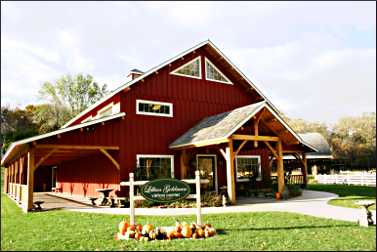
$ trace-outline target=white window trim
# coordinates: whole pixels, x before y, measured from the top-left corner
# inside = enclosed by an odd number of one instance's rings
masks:
[[[197,57],[185,64],[179,67],[171,72],[170,73],[170,74],[180,76],[188,77],[198,79],[202,79],[202,73],[201,60],[201,56],[199,56]],[[185,75],[187,74],[175,73],[178,71],[188,65],[197,60],[199,57],[199,76]]]
[[[228,79],[226,75],[219,70],[209,59],[205,57],[205,79],[211,81],[227,84],[232,85],[234,84]],[[207,62],[214,68],[223,75],[223,76],[227,81],[228,82],[213,79],[207,78],[207,64],[206,64]]]
[[[174,155],[169,155],[151,154],[138,154],[136,155],[137,161],[137,167],[139,167],[140,162],[140,158],[170,158],[171,160],[171,178],[174,178]]]
[[[238,163],[237,161],[239,157],[242,158],[256,158],[258,159],[259,169],[259,174],[260,174],[256,179],[256,181],[262,181],[262,172],[261,163],[261,159],[260,155],[237,155],[236,158],[236,181],[239,182],[244,182],[251,181],[248,178],[238,179],[237,173],[238,169]]]
[[[89,121],[93,119],[92,115],[91,114],[90,116],[81,121],[80,123],[83,123]]]
[[[96,117],[100,117],[100,114],[108,109],[113,107],[114,103],[115,102],[112,102],[109,104],[97,111],[97,113]]]
[[[136,114],[145,115],[157,116],[164,117],[173,117],[173,104],[171,103],[155,101],[138,99],[136,101]],[[169,106],[169,114],[155,113],[139,111],[139,103],[156,104],[165,105]]]
[[[210,157],[214,157],[215,165],[215,191],[218,192],[218,179],[217,162],[217,155],[215,154],[197,154],[196,157],[196,170],[198,170],[198,157],[204,157],[208,156]]]

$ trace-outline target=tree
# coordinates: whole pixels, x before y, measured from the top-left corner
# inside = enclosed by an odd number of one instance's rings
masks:
[[[83,76],[83,74],[78,74],[74,76],[65,75],[58,79],[55,84],[48,82],[44,82],[39,92],[40,98],[44,99],[47,103],[41,105],[35,106],[34,120],[40,127],[40,133],[45,133],[59,128],[72,118],[100,99],[108,93],[106,84],[101,86],[93,81],[93,77],[89,75]]]
[[[334,126],[330,136],[330,143],[333,147],[333,155],[337,158],[343,158],[348,159],[352,162],[351,166],[360,168],[371,167],[371,165],[375,165],[376,159],[376,113],[364,113],[360,116],[354,117],[345,117],[340,119]]]
[[[296,119],[288,118],[287,116],[283,115],[283,119],[290,125],[295,132],[300,133],[317,132],[322,134],[325,138],[326,139],[328,139],[329,135],[328,127],[325,123],[317,122],[309,122],[302,119]]]
[[[25,110],[17,108],[13,109],[2,105],[1,110],[1,132],[0,136],[1,148],[2,155],[12,142],[38,134],[37,125],[33,121],[33,115],[32,111],[27,108]]]

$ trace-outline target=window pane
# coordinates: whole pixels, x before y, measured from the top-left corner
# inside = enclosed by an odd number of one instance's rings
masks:
[[[142,180],[149,180],[159,178],[170,178],[171,176],[171,159],[169,158],[160,158],[150,157],[152,158],[145,157],[141,157],[143,158],[139,158],[139,166],[137,169],[137,179]]]
[[[176,71],[176,73],[187,75],[198,77],[200,77],[200,70],[199,57],[198,59],[188,65],[187,65]]]
[[[260,177],[258,158],[252,158],[242,157],[238,157],[237,160],[237,178],[240,179],[246,178],[255,177],[255,178]]]
[[[139,103],[139,104],[138,108],[139,112],[144,112],[160,114],[170,114],[170,106],[166,105],[162,105],[157,103],[154,104],[150,103]]]

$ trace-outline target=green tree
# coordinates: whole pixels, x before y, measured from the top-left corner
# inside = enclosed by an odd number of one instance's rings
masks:
[[[45,100],[47,103],[41,105],[35,106],[34,120],[39,126],[39,133],[45,133],[59,128],[72,118],[100,99],[108,93],[106,84],[100,85],[94,81],[91,75],[76,74],[75,76],[65,75],[58,79],[56,83],[44,82],[39,92],[40,98]]]
[[[12,142],[38,134],[37,125],[33,121],[33,114],[31,110],[27,107],[25,109],[15,108],[13,109],[6,106],[1,106],[1,132],[0,136],[1,150],[2,155]]]
[[[364,113],[360,116],[352,117],[345,117],[340,119],[333,127],[330,137],[330,143],[333,147],[333,155],[337,158],[342,158],[349,159],[352,163],[352,167],[366,168],[364,167],[375,165],[376,159],[376,113]]]

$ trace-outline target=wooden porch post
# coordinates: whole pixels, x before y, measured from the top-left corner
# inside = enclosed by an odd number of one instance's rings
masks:
[[[278,185],[278,192],[281,193],[284,191],[285,184],[284,179],[284,175],[283,158],[283,154],[282,143],[283,142],[279,141],[277,143],[277,150],[278,154],[277,163],[277,167]]]
[[[306,154],[304,153],[302,153],[302,157],[303,167],[304,165],[303,169],[303,173],[304,185],[306,188],[308,180],[307,177],[307,163]]]
[[[33,190],[34,176],[35,162],[35,158],[34,156],[35,150],[31,148],[27,154],[28,161],[27,174],[27,204],[24,209],[25,213],[33,208]]]
[[[180,166],[181,179],[182,179],[186,178],[187,174],[187,170],[188,170],[186,165],[187,159],[187,154],[185,149],[184,148],[181,152],[180,159],[180,164],[181,168]]]
[[[226,147],[225,155],[226,157],[226,162],[227,182],[227,189],[229,200],[230,200],[232,204],[236,204],[236,195],[235,188],[234,159],[233,144],[233,140],[231,139],[230,138],[228,147]]]
[[[4,185],[3,191],[4,189],[4,193],[8,193],[8,185],[9,181],[8,177],[9,171],[9,167],[5,167],[4,173],[5,171],[4,178],[4,183],[3,187]]]

